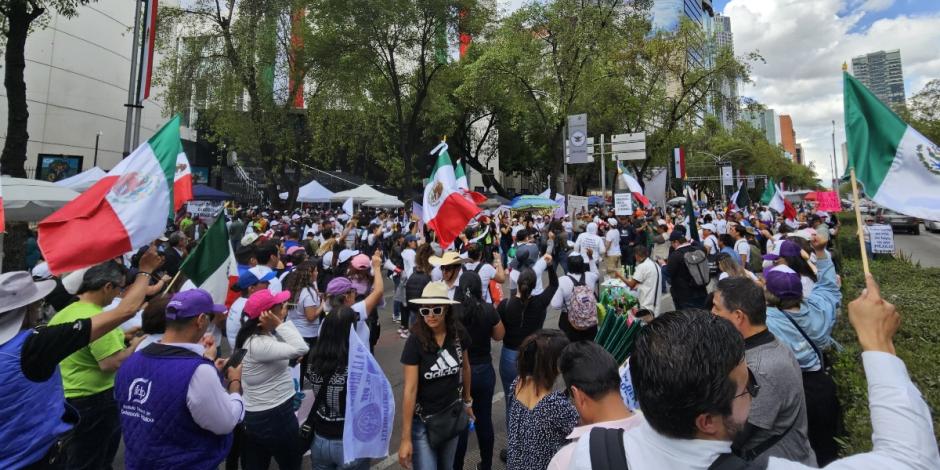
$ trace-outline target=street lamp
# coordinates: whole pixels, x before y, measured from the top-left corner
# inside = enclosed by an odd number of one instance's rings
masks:
[[[93,166],[97,166],[97,162],[99,145],[100,138],[102,134],[102,131],[98,130],[96,134],[95,146],[93,162]]]
[[[716,155],[711,153],[702,151],[698,151],[697,153],[707,156],[714,161],[715,165],[719,167],[719,181],[721,189],[721,195],[722,205],[725,201],[725,186],[721,180],[721,171],[722,163],[728,161],[731,155],[737,152],[743,151],[744,150],[739,148],[731,150],[720,155]]]

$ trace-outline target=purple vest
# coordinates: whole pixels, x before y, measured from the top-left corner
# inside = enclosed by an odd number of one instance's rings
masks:
[[[120,367],[115,378],[115,395],[119,407],[122,431],[126,450],[125,463],[127,469],[215,469],[227,455],[232,441],[232,434],[220,436],[202,428],[194,421],[186,403],[187,390],[192,376],[198,366],[212,362],[186,349],[154,343],[130,356]]]

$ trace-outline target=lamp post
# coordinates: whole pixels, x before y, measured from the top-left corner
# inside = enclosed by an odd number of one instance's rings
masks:
[[[98,130],[96,134],[95,146],[94,153],[93,162],[93,166],[97,166],[98,151],[99,147],[100,138],[102,134],[102,131]]]
[[[725,186],[721,180],[721,169],[722,163],[728,161],[731,155],[737,152],[743,151],[744,150],[739,148],[731,150],[720,155],[716,155],[711,153],[702,151],[698,151],[697,153],[707,156],[713,160],[715,164],[719,167],[719,181],[721,189],[721,200],[723,205],[725,201]]]

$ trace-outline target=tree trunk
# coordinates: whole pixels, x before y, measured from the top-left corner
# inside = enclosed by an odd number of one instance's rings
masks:
[[[30,24],[35,17],[30,12],[26,1],[13,1],[8,4],[8,29],[4,59],[4,83],[6,90],[8,106],[8,118],[6,139],[0,160],[0,165],[4,174],[22,178],[26,178],[25,166],[28,138],[28,107],[26,99],[26,86],[24,78],[25,62],[25,47]]]

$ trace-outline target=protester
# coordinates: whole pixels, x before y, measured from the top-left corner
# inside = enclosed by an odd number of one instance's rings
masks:
[[[568,257],[569,273],[558,278],[558,287],[551,301],[551,307],[561,310],[558,327],[564,332],[571,341],[588,340],[593,340],[597,332],[596,322],[592,327],[584,329],[577,329],[571,324],[569,312],[580,309],[594,309],[594,315],[596,319],[596,303],[598,288],[598,274],[588,271],[588,266],[580,254],[574,254]]]
[[[367,324],[368,312],[376,308],[383,296],[384,291],[382,275],[372,276],[372,285],[369,294],[362,299],[357,301],[357,289],[347,277],[337,277],[331,280],[326,289],[326,302],[324,306],[325,311],[329,312],[342,307],[351,307],[358,315],[356,330],[364,344],[369,344],[370,336],[369,328]],[[381,252],[376,252],[371,259],[373,270],[377,272],[381,265]]]
[[[287,320],[293,324],[304,339],[308,346],[312,350],[319,334],[323,306],[316,285],[318,266],[315,262],[305,261],[295,268],[285,280],[284,285],[285,291],[289,292],[290,296],[287,302],[288,309]]]
[[[507,426],[507,468],[545,470],[552,457],[564,444],[566,438],[579,421],[577,411],[562,391],[552,391],[559,372],[558,361],[562,351],[569,343],[567,337],[559,330],[540,330],[525,338],[519,348],[518,365],[518,376],[506,396],[509,415]]]
[[[621,278],[629,287],[637,291],[637,299],[639,309],[648,311],[655,316],[659,314],[659,308],[661,300],[661,289],[663,282],[660,266],[648,258],[649,252],[647,246],[639,245],[634,248],[634,252],[636,264],[635,270],[630,278]]]
[[[568,443],[555,454],[548,466],[548,470],[565,470],[571,468],[573,454],[582,436],[589,435],[593,428],[618,429],[627,430],[638,426],[643,422],[628,409],[621,395],[621,379],[618,365],[612,355],[594,342],[575,342],[565,347],[559,360],[559,370],[564,379],[567,395],[580,416],[580,426],[574,428],[566,438]]]
[[[434,254],[430,244],[423,244],[416,250],[414,271],[408,278],[405,284],[405,290],[406,304],[402,314],[401,325],[399,332],[400,337],[404,339],[408,337],[411,324],[418,320],[418,305],[411,302],[410,299],[420,298],[424,288],[431,280],[431,272],[433,268],[429,262],[430,257]]]
[[[683,232],[676,230],[670,235],[670,241],[673,247],[673,251],[669,256],[668,261],[663,263],[664,269],[669,274],[670,290],[676,309],[689,308],[700,308],[704,305],[707,281],[703,283],[696,282],[691,272],[685,255],[695,251],[702,252],[699,248],[692,246]]]
[[[808,439],[806,402],[801,385],[800,368],[793,354],[787,346],[776,339],[766,326],[766,306],[762,287],[743,277],[732,277],[718,282],[713,301],[712,313],[730,321],[743,337],[745,346],[745,358],[750,372],[761,387],[761,393],[752,400],[746,425],[736,436],[732,448],[735,454],[762,467],[767,465],[769,457],[779,457],[811,466],[816,466],[815,456]]]
[[[380,265],[372,269],[369,256],[362,254],[357,254],[350,259],[346,274],[355,291],[355,301],[362,301],[369,296],[375,283],[374,278],[382,278]],[[370,333],[369,339],[370,351],[373,352],[380,335],[380,327],[378,317],[378,308],[384,306],[384,297],[380,295],[377,302],[367,310],[366,320]],[[378,256],[381,261],[382,250],[374,250],[372,257]]]
[[[604,259],[604,270],[607,276],[612,276],[617,272],[621,272],[621,233],[618,229],[618,222],[616,218],[608,218],[607,220],[609,227],[604,237],[604,243],[606,255]]]
[[[267,276],[268,272],[275,275],[270,278],[268,288],[273,294],[277,294],[283,290],[281,282],[277,277],[279,272],[278,269],[283,267],[280,258],[280,254],[278,246],[273,242],[265,242],[255,247],[255,254],[258,264],[257,268],[261,275]]]
[[[117,373],[115,395],[121,409],[121,422],[126,450],[124,460],[127,467],[144,469],[216,467],[225,459],[232,442],[232,431],[243,418],[245,411],[241,395],[241,364],[225,368],[225,360],[219,359],[214,363],[206,356],[214,356],[214,352],[205,349],[203,341],[211,321],[211,316],[225,313],[225,306],[213,304],[212,298],[206,291],[195,289],[173,295],[166,309],[166,331],[162,343],[154,343],[131,356]],[[222,385],[219,372],[224,372],[228,385]]]
[[[228,342],[229,348],[234,348],[237,336],[246,319],[243,314],[243,310],[249,296],[261,289],[268,289],[268,283],[274,276],[274,272],[266,272],[262,274],[258,268],[254,267],[240,274],[238,279],[232,288],[241,295],[232,303],[227,315],[225,324],[226,334],[226,338]]]
[[[582,256],[587,262],[591,272],[598,274],[598,266],[605,255],[605,240],[597,235],[598,227],[597,223],[592,222],[587,225],[584,233],[579,236],[575,242],[574,251],[580,252]]]
[[[729,231],[734,240],[734,250],[739,256],[741,264],[746,268],[749,266],[751,250],[746,238],[748,228],[740,224],[735,224]]]
[[[759,282],[758,277],[752,272],[747,270],[735,261],[732,255],[723,252],[718,255],[717,259],[718,269],[720,273],[718,279],[720,281],[730,277],[741,277],[751,279],[752,281]]]
[[[491,340],[501,341],[505,333],[505,329],[493,305],[483,299],[480,287],[483,283],[475,272],[470,271],[463,274],[460,281],[462,292],[462,322],[470,339],[468,351],[471,373],[471,397],[473,404],[472,409],[476,420],[474,424],[480,455],[480,470],[491,470],[495,437],[492,416],[493,395],[495,390],[496,376],[492,363]],[[469,431],[460,433],[454,464],[454,470],[462,470],[464,457],[466,452]],[[497,257],[494,262],[499,262]]]
[[[448,297],[447,286],[442,282],[431,282],[425,288],[421,297],[410,301],[420,306],[419,313],[423,317],[412,326],[412,333],[405,343],[401,358],[404,369],[404,380],[401,442],[398,453],[399,465],[418,470],[445,470],[453,467],[459,433],[464,430],[460,424],[465,422],[458,411],[463,408],[470,420],[474,420],[472,395],[472,378],[468,349],[471,339],[450,308],[458,303]]]
[[[469,271],[473,271],[479,275],[481,282],[481,291],[483,299],[487,302],[491,303],[493,302],[490,291],[490,280],[500,284],[506,281],[507,277],[501,261],[497,258],[490,264],[483,261],[483,251],[481,246],[473,242],[467,246],[467,256],[468,260],[463,265],[464,270]]]
[[[246,412],[244,419],[245,428],[241,451],[242,465],[249,470],[267,470],[273,457],[280,469],[300,469],[302,452],[296,446],[299,429],[293,407],[294,383],[290,373],[290,361],[302,357],[310,349],[292,322],[285,321],[287,313],[284,304],[292,295],[287,290],[274,295],[268,289],[262,289],[251,295],[245,305],[244,313],[247,318],[236,339],[235,348],[247,350],[243,361],[244,399]]]

